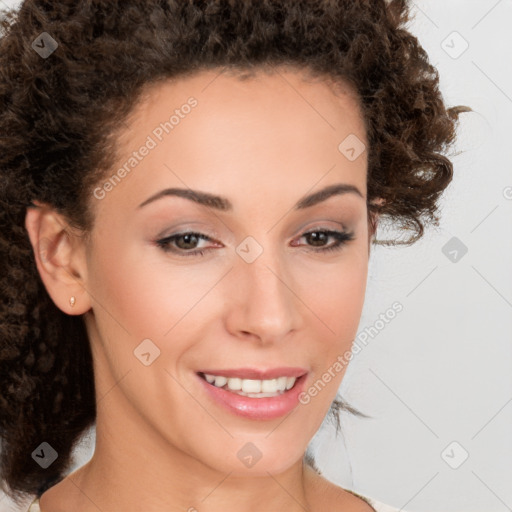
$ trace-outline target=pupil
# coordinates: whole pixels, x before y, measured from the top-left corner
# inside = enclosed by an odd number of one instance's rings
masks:
[[[194,235],[188,234],[184,235],[183,235],[177,240],[184,239],[189,240],[190,238],[194,239],[198,238]],[[186,245],[191,242],[189,241],[190,242],[185,242],[185,246]],[[181,247],[184,248],[194,248],[192,247]],[[192,245],[194,245],[193,242]],[[182,245],[184,244],[179,244]]]
[[[322,242],[322,240],[326,235],[326,233],[322,232],[313,232],[308,235],[313,238],[313,242],[318,242],[318,241]],[[314,243],[313,243],[313,245],[319,245]],[[324,240],[323,240],[324,242],[326,241]]]

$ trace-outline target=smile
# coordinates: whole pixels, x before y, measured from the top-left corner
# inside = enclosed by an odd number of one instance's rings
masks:
[[[272,379],[261,380],[251,379],[244,379],[233,377],[218,376],[210,374],[204,374],[199,374],[209,383],[219,388],[230,391],[242,396],[247,396],[257,398],[261,398],[277,396],[292,388],[296,381],[296,377],[290,377],[282,376]]]
[[[197,372],[196,374],[206,399],[227,412],[253,420],[269,420],[277,418],[289,413],[299,405],[299,395],[303,391],[308,374],[305,369],[295,369],[291,371],[284,369],[278,369],[267,372],[259,372],[251,370],[240,370],[233,372],[220,370],[210,373],[205,371]],[[261,376],[272,378],[245,378],[249,373],[250,377]],[[225,374],[218,376],[217,371]],[[232,373],[239,373],[233,377]],[[289,374],[295,372],[295,376]]]

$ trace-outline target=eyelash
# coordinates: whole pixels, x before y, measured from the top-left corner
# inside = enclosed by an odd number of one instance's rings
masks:
[[[201,249],[186,251],[187,250],[173,248],[170,244],[177,239],[189,235],[193,235],[200,239],[212,241],[211,238],[201,233],[189,231],[189,232],[178,233],[164,238],[160,240],[156,241],[157,246],[161,248],[164,252],[171,252],[185,257],[198,255],[200,256],[204,256],[204,252],[210,249]],[[341,250],[346,243],[354,239],[354,233],[352,232],[325,230],[318,229],[304,233],[300,238],[315,233],[321,233],[329,236],[335,239],[335,243],[329,246],[315,249],[312,249],[313,252],[324,253]]]

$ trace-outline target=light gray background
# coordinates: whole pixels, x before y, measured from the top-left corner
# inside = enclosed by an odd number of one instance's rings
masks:
[[[410,25],[440,73],[442,94],[448,105],[470,105],[476,113],[462,114],[454,162],[455,178],[443,197],[440,228],[429,230],[423,240],[410,247],[373,247],[365,305],[358,332],[374,328],[365,347],[352,359],[339,394],[373,419],[363,419],[342,415],[343,432],[335,439],[333,427],[326,422],[311,444],[324,475],[337,484],[409,512],[504,512],[512,509],[512,148],[511,140],[512,92],[512,33],[508,30],[512,19],[512,0],[416,0],[413,4],[414,19]],[[75,468],[85,463],[93,453],[94,431],[90,430],[76,453]],[[468,248],[468,252],[454,263],[441,250],[454,236]],[[388,313],[396,300],[404,307],[389,323],[378,323],[379,315]],[[0,496],[0,511],[12,510],[7,499]],[[381,227],[377,238],[388,238],[394,233]],[[470,47],[457,57],[465,40]],[[449,465],[456,466],[467,453],[468,457],[456,470]],[[0,5],[19,4],[0,0]],[[444,451],[455,440],[457,445]]]

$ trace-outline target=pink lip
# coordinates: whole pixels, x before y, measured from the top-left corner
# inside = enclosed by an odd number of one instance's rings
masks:
[[[213,369],[202,370],[197,373],[209,374],[219,376],[239,378],[244,379],[267,380],[283,376],[290,377],[295,377],[297,378],[307,373],[309,371],[305,368],[293,367],[279,367],[270,369],[262,370],[254,368]]]
[[[226,410],[239,416],[254,420],[269,420],[277,418],[289,413],[299,404],[299,396],[304,389],[307,375],[303,373],[296,381],[292,388],[277,396],[264,398],[256,398],[244,396],[217,387],[209,383],[201,376],[197,375],[201,385],[209,397]],[[221,373],[211,371],[213,374],[222,375]],[[229,375],[234,376],[230,370]],[[285,376],[281,372],[279,376]],[[249,372],[249,374],[254,375],[254,373]],[[222,372],[228,374],[228,371]]]

